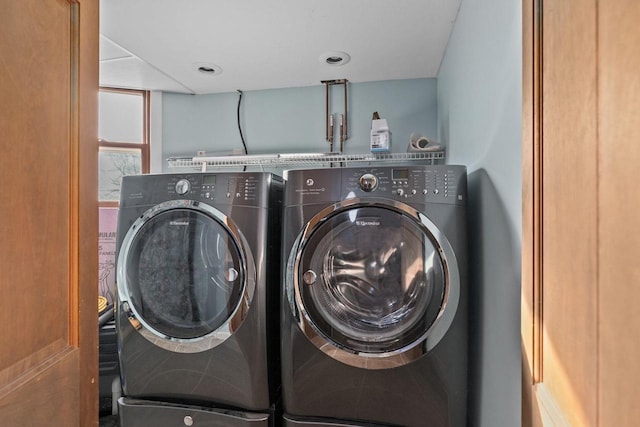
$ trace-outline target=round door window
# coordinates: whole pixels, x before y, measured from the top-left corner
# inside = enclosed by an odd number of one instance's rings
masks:
[[[180,339],[190,339],[204,336],[215,331],[226,323],[240,304],[243,295],[244,281],[244,270],[239,249],[227,228],[216,219],[201,210],[177,208],[162,211],[147,218],[134,233],[126,248],[123,271],[125,278],[128,302],[139,318],[150,328],[161,336]]]
[[[377,206],[361,206],[338,211],[319,224],[310,235],[302,250],[297,272],[299,293],[304,310],[317,331],[338,347],[356,353],[383,354],[409,347],[422,338],[436,320],[442,308],[446,289],[445,269],[437,243],[421,222],[396,210]]]

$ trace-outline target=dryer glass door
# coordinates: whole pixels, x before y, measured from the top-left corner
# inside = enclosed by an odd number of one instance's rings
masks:
[[[243,293],[244,271],[238,246],[226,228],[210,215],[196,209],[169,209],[152,216],[141,224],[126,248],[125,266],[127,298],[141,321],[159,335],[170,338],[187,339],[201,337],[211,333],[225,324],[239,305]]]
[[[310,236],[301,255],[298,272],[299,294],[303,308],[315,329],[336,347],[358,354],[381,355],[409,348],[419,341],[437,318],[442,306],[446,287],[445,270],[437,244],[422,224],[396,210],[375,206],[362,206],[339,211],[320,223]]]

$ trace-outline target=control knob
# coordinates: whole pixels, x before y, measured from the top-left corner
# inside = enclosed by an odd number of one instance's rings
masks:
[[[188,179],[181,179],[176,183],[175,187],[176,193],[180,195],[184,195],[188,193],[190,191],[191,185]]]
[[[370,192],[374,190],[377,186],[378,182],[377,177],[373,175],[368,173],[363,175],[362,175],[359,180],[359,184],[362,190],[366,192]]]

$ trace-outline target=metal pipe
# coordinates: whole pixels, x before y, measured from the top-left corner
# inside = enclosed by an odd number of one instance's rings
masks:
[[[329,114],[330,106],[330,86],[335,85],[344,85],[344,115],[340,113],[339,120],[340,146],[340,153],[343,153],[344,143],[348,138],[348,91],[347,87],[348,81],[347,79],[339,79],[335,80],[325,80],[320,82],[325,85],[325,117],[326,139],[330,146],[330,152],[333,152],[334,132],[335,128],[334,127],[333,114]]]
[[[339,114],[339,123],[340,143],[340,151],[339,151],[342,155],[343,151],[344,141],[344,118],[343,114]]]
[[[348,80],[345,79],[343,82],[344,88],[344,135],[343,144],[348,138],[348,84]],[[341,152],[342,154],[342,150],[341,148]]]
[[[330,129],[329,108],[329,85],[325,83],[325,106],[326,104],[325,113],[325,121],[326,141],[330,143],[330,147],[332,146],[332,142],[330,138],[329,127]]]
[[[334,118],[333,114],[329,114],[329,136],[330,152],[333,152],[334,132]]]

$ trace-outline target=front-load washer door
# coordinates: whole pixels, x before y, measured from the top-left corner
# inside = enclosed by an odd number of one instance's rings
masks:
[[[350,365],[370,369],[384,369],[410,363],[433,348],[445,333],[455,314],[459,295],[459,276],[454,253],[445,237],[427,217],[407,205],[388,200],[352,199],[323,210],[310,221],[299,236],[289,259],[287,289],[289,302],[301,329],[313,344],[329,356]]]
[[[124,239],[118,259],[117,278],[118,297],[121,309],[125,310],[132,326],[154,344],[171,351],[190,353],[208,350],[224,342],[240,325],[246,315],[255,291],[255,268],[252,255],[244,238],[229,218],[209,205],[189,200],[178,200],[162,203],[148,210],[132,225]]]

